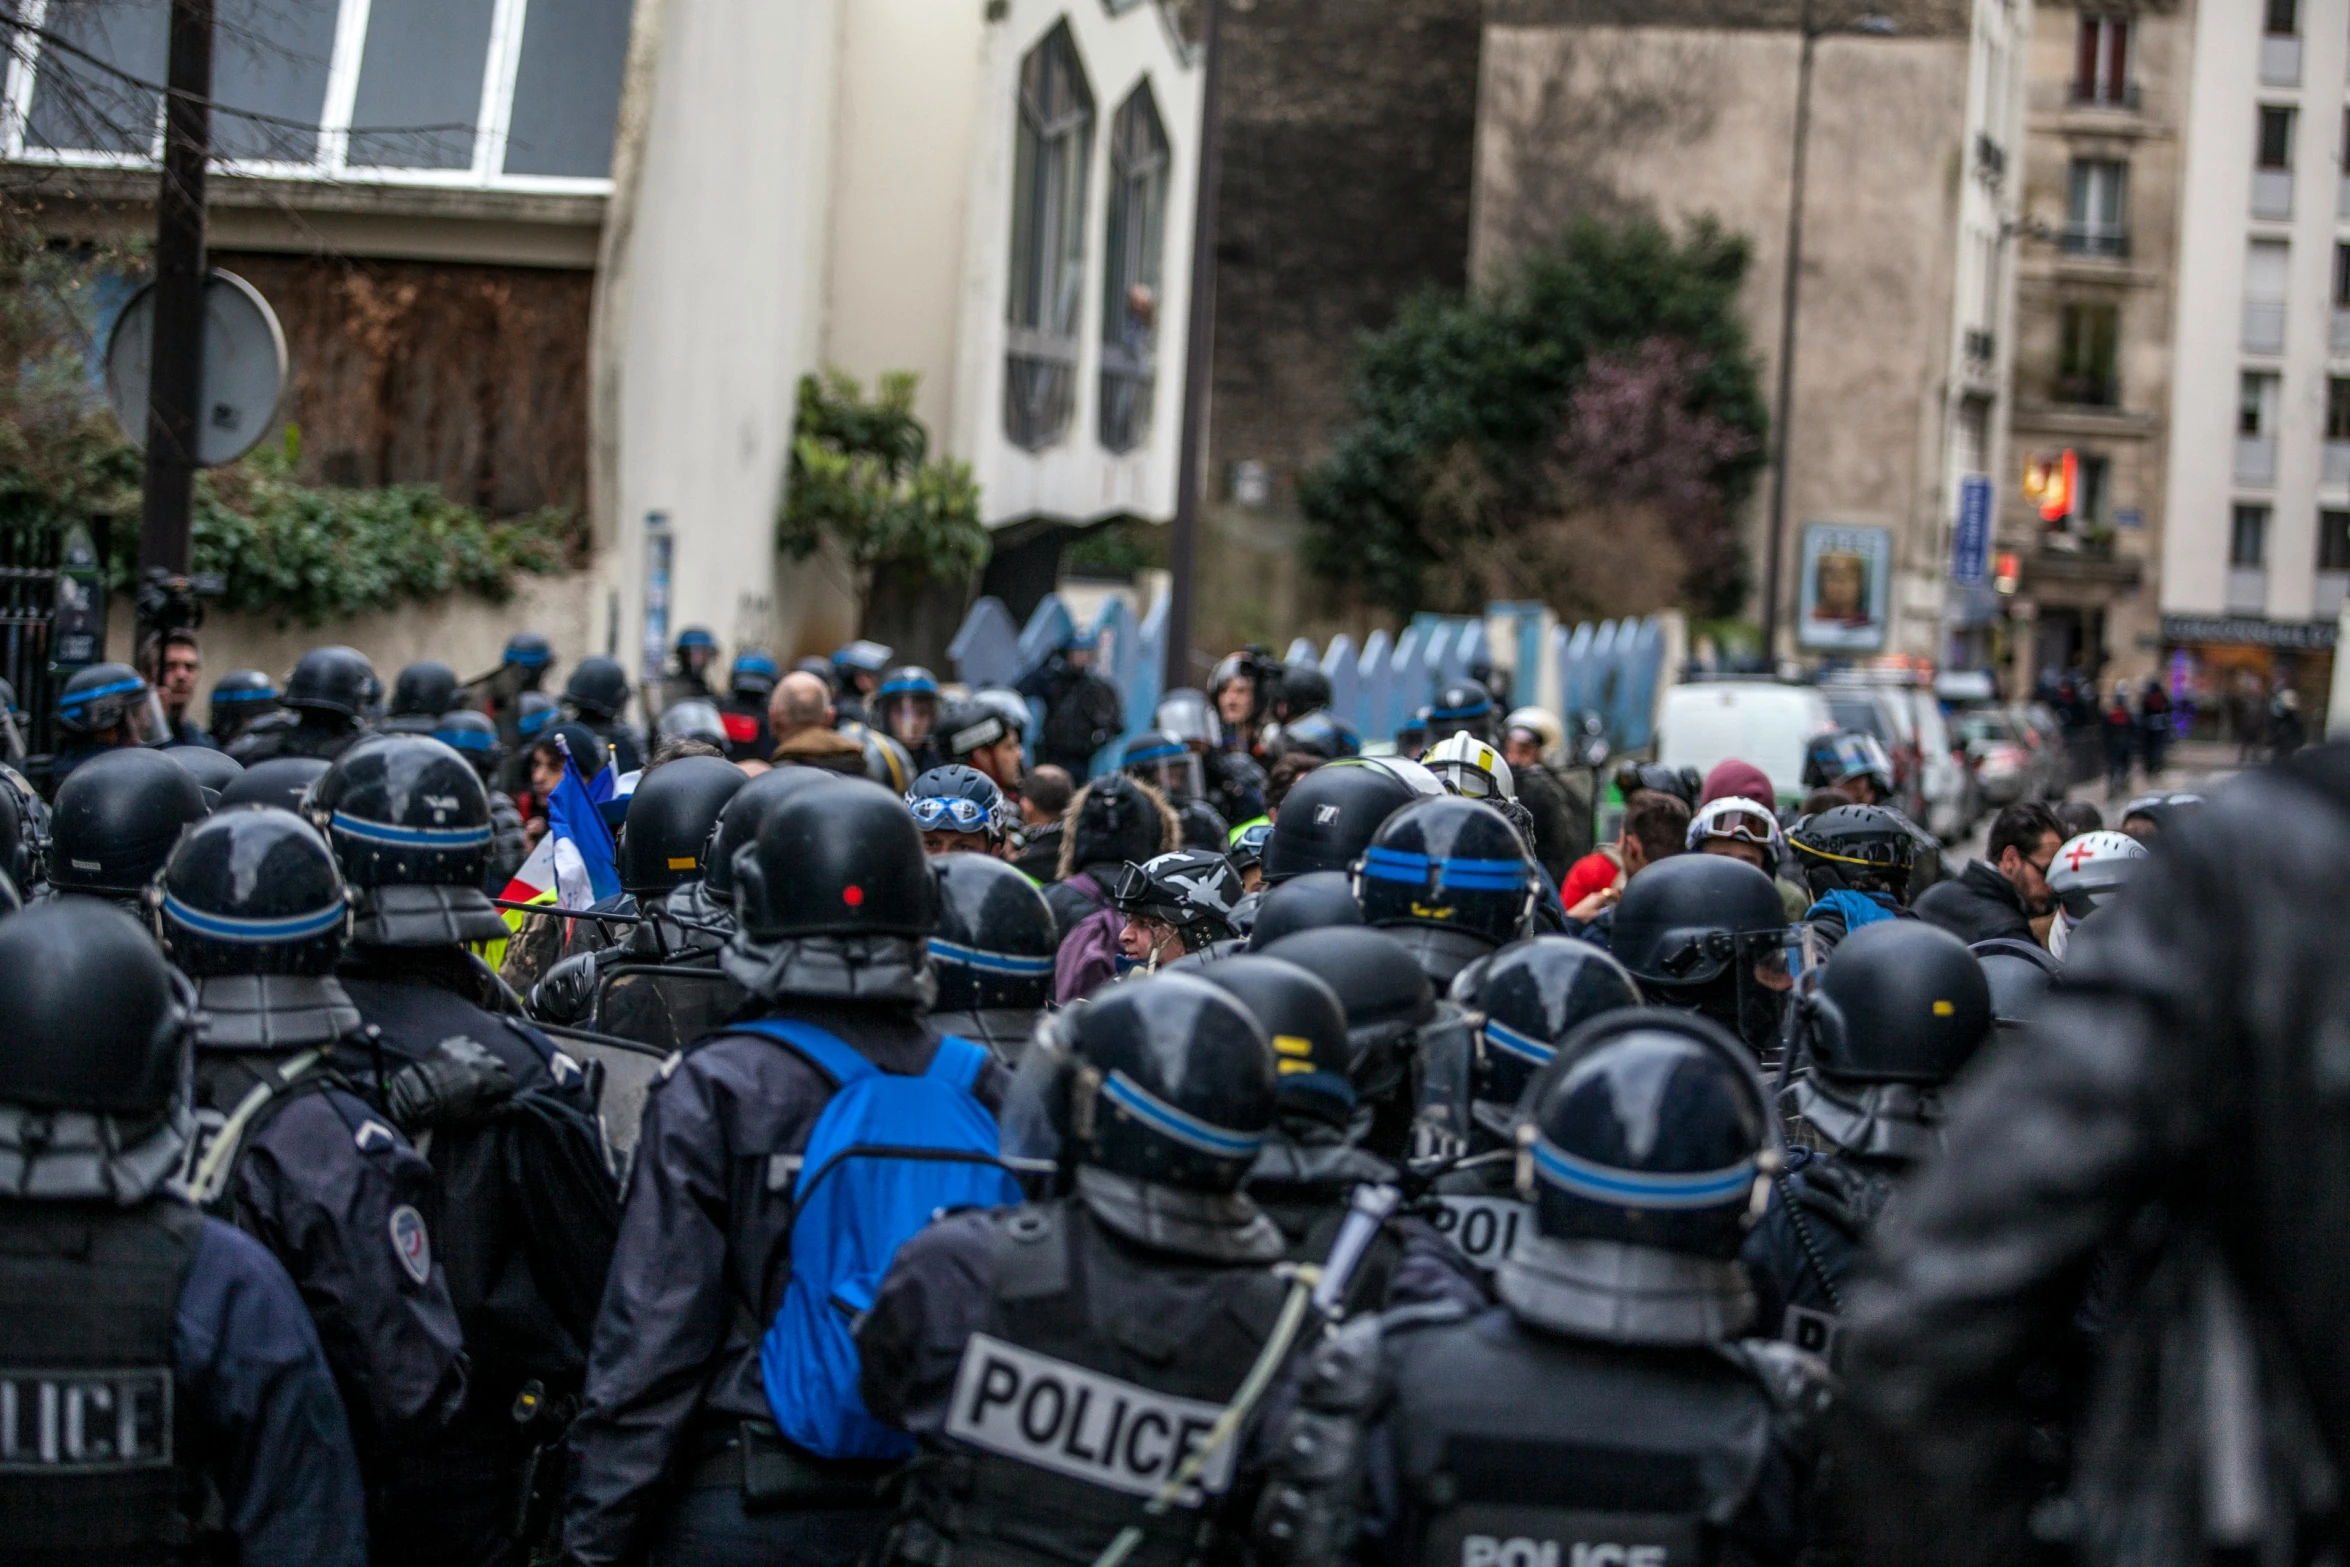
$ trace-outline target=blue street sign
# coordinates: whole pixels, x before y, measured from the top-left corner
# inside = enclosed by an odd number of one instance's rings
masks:
[[[1961,585],[1976,585],[1987,581],[1992,537],[1992,503],[1993,487],[1990,479],[1982,475],[1969,475],[1962,479],[1953,545],[1952,581]]]

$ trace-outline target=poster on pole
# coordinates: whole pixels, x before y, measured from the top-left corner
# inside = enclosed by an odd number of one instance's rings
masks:
[[[1861,653],[1880,650],[1885,644],[1892,558],[1892,536],[1889,528],[1816,523],[1803,526],[1799,599],[1798,642],[1805,649]]]

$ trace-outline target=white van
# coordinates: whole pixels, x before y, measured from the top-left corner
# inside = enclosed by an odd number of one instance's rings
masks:
[[[1802,778],[1806,747],[1812,738],[1835,728],[1827,703],[1817,688],[1766,681],[1715,681],[1681,684],[1666,691],[1659,723],[1659,761],[1668,767],[1692,767],[1702,776],[1723,760],[1737,758],[1760,768],[1771,781],[1782,813],[1798,808],[1805,793]]]

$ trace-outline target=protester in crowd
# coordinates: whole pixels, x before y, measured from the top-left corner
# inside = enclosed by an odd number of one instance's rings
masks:
[[[1278,758],[1267,771],[1264,793],[1267,821],[1277,821],[1280,805],[1300,779],[1324,764],[1324,759],[1308,752],[1290,751]]]
[[[196,631],[182,627],[163,633],[158,644],[151,645],[142,662],[155,688],[173,744],[213,747],[216,740],[194,721],[192,711],[202,667],[200,643]]]
[[[1957,878],[1937,884],[1917,897],[1913,905],[1918,916],[1951,932],[1970,944],[2003,937],[2034,940],[2030,921],[2049,912],[2054,898],[2045,879],[2066,831],[2049,807],[2039,802],[2019,802],[2003,809],[1992,823],[1983,858],[1969,863]]]
[[[1022,848],[1013,864],[1040,884],[1057,880],[1064,830],[1063,819],[1076,789],[1070,774],[1058,765],[1044,764],[1030,771],[1019,784],[1018,795],[1022,824]]]
[[[1650,863],[1686,851],[1691,812],[1678,796],[1642,788],[1627,799],[1617,842],[1594,852],[1572,867],[1560,893],[1568,919],[1587,924],[1617,901],[1627,883]]]
[[[832,694],[823,681],[804,671],[795,671],[778,681],[769,703],[769,724],[775,743],[769,759],[774,766],[808,766],[848,775],[862,775],[865,770],[865,749],[857,740],[835,729]]]

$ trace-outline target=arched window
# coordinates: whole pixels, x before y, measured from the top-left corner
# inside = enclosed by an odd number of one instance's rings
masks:
[[[1099,429],[1100,443],[1111,452],[1129,452],[1147,439],[1151,423],[1170,148],[1147,81],[1121,105],[1113,120],[1105,263]]]
[[[1084,268],[1085,194],[1094,104],[1067,24],[1061,24],[1024,58],[1020,72],[1012,224],[1012,251],[1008,314],[1005,425],[1008,438],[1024,449],[1037,450],[1065,435],[1073,408]]]

